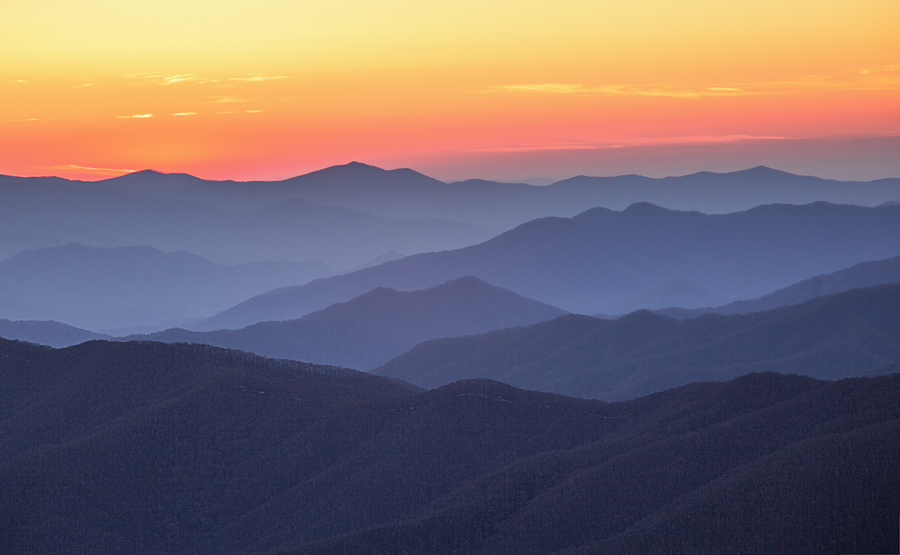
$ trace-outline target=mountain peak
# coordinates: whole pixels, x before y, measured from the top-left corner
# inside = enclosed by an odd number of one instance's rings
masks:
[[[405,168],[390,170],[356,161],[352,161],[346,164],[330,166],[325,168],[292,178],[297,180],[342,179],[358,179],[362,178],[382,181],[386,178],[401,178],[408,180],[426,181],[437,183],[441,182],[411,169]]]
[[[673,212],[673,210],[645,201],[637,202],[631,204],[623,210],[622,214],[647,214],[665,212]]]
[[[760,165],[747,169],[728,173],[748,176],[763,177],[772,176],[770,177],[780,176],[778,177],[787,176],[794,176],[791,173],[771,168],[764,165]]]
[[[150,169],[145,169],[138,171],[132,172],[105,180],[103,181],[122,181],[141,180],[149,178],[161,178],[165,179],[180,178],[187,178],[193,180],[201,181],[201,179],[186,173],[168,173]]]

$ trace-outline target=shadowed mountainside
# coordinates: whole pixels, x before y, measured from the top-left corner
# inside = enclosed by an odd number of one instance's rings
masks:
[[[205,346],[93,342],[59,350],[0,340],[0,432],[5,448],[0,454],[0,549],[5,553],[79,554],[298,553],[625,553],[674,551],[696,553],[806,553],[888,552],[895,546],[900,476],[893,469],[900,452],[900,376],[823,382],[797,376],[754,374],[724,383],[700,383],[615,405],[521,390],[486,380],[463,381],[427,393],[371,375],[255,357]]]
[[[150,247],[95,248],[74,244],[26,251],[0,263],[0,303],[4,316],[14,319],[32,320],[37,319],[62,321],[75,326],[96,330],[141,325],[152,325],[164,321],[193,319],[214,313],[256,292],[260,293],[282,285],[307,282],[318,277],[333,275],[334,270],[319,261],[295,262],[259,262],[230,266],[214,264],[198,256],[182,251],[165,253]]]
[[[273,260],[299,261],[317,259],[343,271],[393,250],[409,254],[456,248],[481,242],[497,234],[500,230],[449,221],[415,217],[408,220],[389,219],[342,207],[325,206],[297,198],[290,198],[238,213],[181,198],[154,198],[128,191],[128,187],[108,189],[97,183],[72,182],[56,178],[16,178],[0,176],[0,260],[26,250],[76,243],[99,247],[123,247],[146,245],[165,251],[184,250],[219,263],[233,264]],[[169,190],[180,191],[183,180],[214,185],[186,176],[175,176]],[[154,174],[153,187],[159,178],[164,186],[171,176]],[[251,196],[255,190],[251,187],[245,191]]]
[[[688,310],[696,307],[709,306],[723,302],[722,298],[709,290],[687,280],[678,279],[636,296],[631,297],[610,305],[605,310],[611,314],[621,314],[633,311],[637,307],[644,309],[662,309],[672,306],[683,307]]]
[[[291,198],[302,198],[325,206],[339,206],[379,216],[400,219],[441,218],[494,228],[507,229],[533,219],[549,216],[571,217],[591,207],[599,206],[620,210],[636,202],[648,202],[674,209],[718,213],[735,212],[771,203],[802,204],[818,201],[874,206],[894,198],[900,193],[900,179],[884,179],[868,182],[847,182],[795,175],[762,166],[740,171],[724,173],[705,172],[657,179],[633,175],[610,177],[576,177],[540,187],[519,183],[504,183],[478,179],[445,183],[409,169],[386,170],[355,162],[327,168],[282,181],[266,182],[205,181],[183,174],[163,174],[147,171],[102,181],[93,186],[169,200],[194,201],[232,211],[253,210]]]
[[[98,339],[109,339],[110,336],[75,327],[55,321],[13,321],[6,319],[0,319],[0,337],[10,340],[17,340],[60,348],[78,344],[87,341]]]
[[[827,380],[868,374],[900,357],[900,283],[861,289],[820,297],[802,304],[746,315],[707,315],[682,321],[641,310],[616,320],[603,320],[586,316],[570,315],[534,325],[475,336],[427,341],[372,372],[403,379],[429,389],[467,378],[491,378],[523,388],[562,393],[573,396],[611,400],[627,399],[700,380],[724,380],[751,372],[770,371],[800,374]]]
[[[364,370],[376,367],[425,340],[475,334],[510,327],[527,325],[561,316],[564,311],[493,286],[473,277],[463,277],[426,290],[411,292],[400,292],[385,288],[378,288],[344,303],[339,303],[292,321],[263,322],[238,330],[222,330],[207,332],[192,332],[181,329],[172,329],[144,336],[126,336],[123,340],[146,339],[157,341],[201,343],[243,350],[266,356],[342,366]]]
[[[803,206],[769,205],[738,213],[718,215],[673,211],[642,202],[619,212],[596,208],[572,218],[547,218],[531,221],[483,243],[453,251],[420,254],[340,276],[316,280],[304,286],[283,288],[252,298],[200,323],[197,329],[239,328],[261,321],[294,319],[382,286],[406,291],[427,288],[467,274],[533,299],[576,313],[595,314],[617,304],[622,311],[621,300],[646,293],[681,278],[727,299],[752,298],[818,274],[836,271],[861,262],[900,254],[900,205],[868,208],[817,203]]]
[[[0,259],[26,250],[73,242],[97,246],[151,245],[162,250],[186,250],[217,262],[232,264],[251,261],[319,259],[344,271],[391,250],[411,254],[456,248],[486,240],[498,232],[543,216],[571,217],[597,205],[618,211],[636,202],[648,202],[674,209],[722,214],[774,203],[803,204],[817,201],[875,206],[900,195],[900,179],[885,179],[868,182],[845,182],[795,175],[763,167],[728,173],[703,172],[691,175],[656,179],[632,175],[613,177],[576,177],[543,187],[478,180],[444,183],[408,169],[387,170],[353,162],[281,181],[265,182],[208,181],[187,175],[144,171],[96,182],[70,181],[58,178],[21,178],[0,175]],[[265,226],[266,213],[254,216],[254,212],[288,201],[279,211],[293,213],[274,227]]]
[[[778,307],[801,303],[819,296],[843,292],[852,289],[884,284],[900,282],[900,256],[887,259],[861,263],[849,268],[829,274],[819,275],[755,299],[738,301],[721,306],[691,309],[676,305],[683,308],[665,308],[655,312],[680,319],[695,317],[706,313],[727,314],[743,314],[773,309]],[[655,308],[650,305],[643,308]]]

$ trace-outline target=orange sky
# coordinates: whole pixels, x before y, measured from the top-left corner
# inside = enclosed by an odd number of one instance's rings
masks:
[[[389,167],[408,166],[447,180],[478,176],[503,179],[622,173],[656,175],[705,168],[724,170],[765,163],[789,170],[847,178],[900,177],[900,32],[900,1],[633,1],[628,3],[592,1],[462,1],[450,3],[344,0],[316,4],[286,0],[150,0],[138,3],[115,0],[4,0],[0,28],[0,174],[49,175],[94,179],[146,168],[211,178],[278,179],[353,160]],[[817,148],[835,141],[857,146]],[[679,151],[662,163],[660,152]]]

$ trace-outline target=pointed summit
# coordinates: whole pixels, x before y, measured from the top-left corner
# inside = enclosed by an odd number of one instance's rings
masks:
[[[112,182],[153,180],[155,179],[178,180],[187,179],[193,181],[203,181],[203,180],[187,173],[167,173],[151,169],[145,169],[138,171],[132,172],[105,180],[103,181]]]
[[[760,165],[755,167],[728,173],[735,175],[758,177],[796,177],[795,175],[784,171],[771,168],[764,165]]]

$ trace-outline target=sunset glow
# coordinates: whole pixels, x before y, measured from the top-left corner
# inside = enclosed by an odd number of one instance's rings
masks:
[[[389,167],[409,166],[447,180],[468,177],[516,178],[621,173],[652,174],[697,165],[721,168],[765,163],[838,172],[833,154],[817,156],[809,141],[877,141],[877,150],[844,151],[855,160],[867,151],[881,173],[900,173],[896,149],[900,128],[900,3],[891,0],[755,2],[544,2],[468,1],[440,4],[396,0],[375,2],[348,0],[318,4],[271,0],[117,2],[112,0],[5,1],[0,37],[0,173],[97,179],[145,168],[223,179],[278,179],[353,160]],[[676,145],[694,162],[661,166],[640,157]],[[609,151],[630,152],[615,164]],[[521,157],[538,151],[541,163]]]

